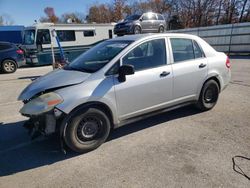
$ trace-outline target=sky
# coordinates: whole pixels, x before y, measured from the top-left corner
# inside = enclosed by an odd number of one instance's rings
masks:
[[[99,0],[101,1],[95,0],[0,0],[0,15],[4,15],[9,17],[14,21],[14,25],[21,25],[28,26],[33,24],[35,20],[39,20],[40,17],[45,16],[44,11],[43,13],[44,8],[48,7],[53,7],[57,16],[61,16],[63,13],[72,12],[79,12],[83,13],[87,16],[89,7],[98,3],[102,3],[111,2],[111,0]]]

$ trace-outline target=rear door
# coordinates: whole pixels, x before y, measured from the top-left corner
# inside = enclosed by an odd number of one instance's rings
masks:
[[[167,53],[165,41],[165,38],[160,38],[158,39],[153,39],[144,42],[140,44],[127,53],[121,60],[121,64],[128,64],[133,65],[135,70],[135,74],[126,76],[126,81],[121,83],[115,78],[115,89],[117,105],[117,112],[120,120],[126,119],[165,107],[172,98],[172,77],[173,77],[171,65],[167,61]]]
[[[170,45],[172,50],[173,64],[172,63],[173,71],[173,99],[177,101],[183,101],[196,99],[197,95],[199,95],[198,91],[201,87],[204,80],[207,76],[208,68],[207,64],[207,60],[202,50],[196,41],[191,39],[183,38],[170,38]]]
[[[156,19],[157,19],[155,14],[151,13],[145,13],[142,17],[141,28],[142,26],[142,32],[151,32],[155,30],[155,23]]]

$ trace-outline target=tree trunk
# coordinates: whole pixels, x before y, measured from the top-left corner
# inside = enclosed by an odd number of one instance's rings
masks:
[[[216,25],[220,24],[219,23],[219,19],[221,14],[222,2],[224,0],[220,0],[219,7],[219,8],[218,12],[219,10],[216,21]]]
[[[242,20],[245,9],[246,4],[248,0],[245,0],[242,8],[239,20],[239,22],[242,22]]]

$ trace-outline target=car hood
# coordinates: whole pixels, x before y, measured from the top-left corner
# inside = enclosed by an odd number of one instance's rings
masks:
[[[124,20],[124,21],[116,24],[117,26],[120,25],[125,25],[125,24],[134,22],[134,20]]]
[[[20,95],[19,94],[18,100],[28,100],[38,93],[44,92],[48,90],[51,90],[63,87],[77,84],[81,83],[87,79],[91,74],[78,71],[69,70],[57,69],[41,77],[40,77],[34,81],[24,89]]]

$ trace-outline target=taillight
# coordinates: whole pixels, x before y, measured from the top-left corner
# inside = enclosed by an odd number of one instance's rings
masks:
[[[227,56],[226,63],[226,67],[229,68],[231,67],[230,62],[229,56],[228,58]]]
[[[18,54],[24,54],[23,50],[19,49],[16,51]]]

